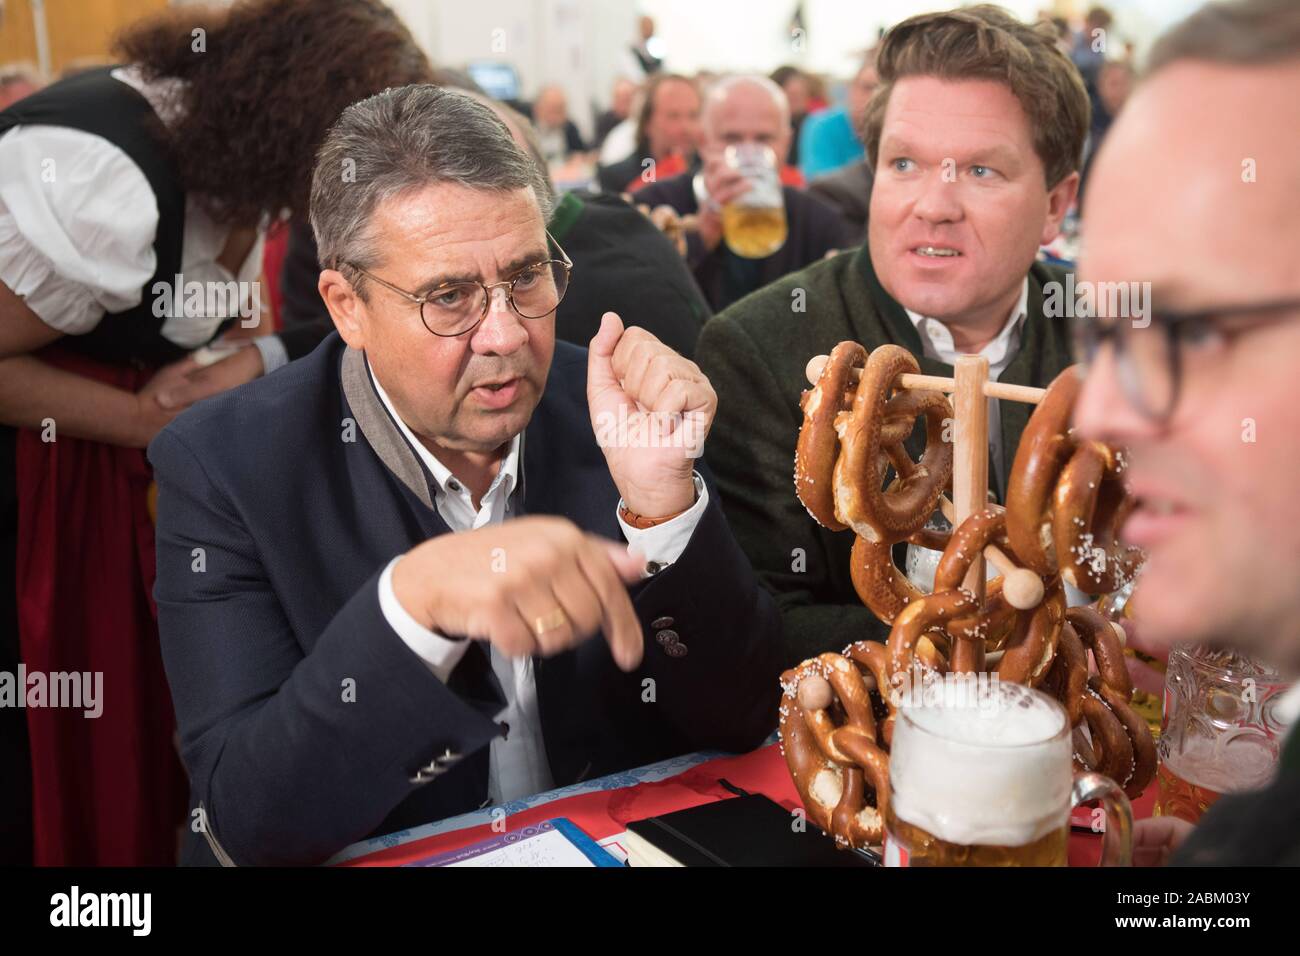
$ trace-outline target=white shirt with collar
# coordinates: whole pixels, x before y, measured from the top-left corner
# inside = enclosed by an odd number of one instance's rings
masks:
[[[1029,285],[1027,276],[1022,286],[1020,297],[997,336],[978,353],[989,360],[989,381],[998,381],[1000,375],[1011,363],[1019,349],[1023,325],[1027,317],[1028,291]],[[920,335],[925,357],[953,365],[963,352],[955,348],[952,333],[945,324],[936,319],[923,316],[907,308],[906,313]],[[988,401],[988,425],[990,449],[995,467],[1002,467],[1002,436],[1000,424],[1000,403],[991,397]]]
[[[532,657],[509,659],[490,646],[491,664],[506,697],[506,708],[493,718],[508,725],[508,736],[494,738],[489,748],[489,800],[497,805],[553,788],[542,733]],[[520,467],[521,435],[515,435],[491,485],[475,509],[469,489],[418,440],[398,414],[386,392],[370,370],[378,396],[435,481],[435,506],[452,533],[498,524],[517,514],[518,506],[514,499]],[[378,585],[381,610],[390,626],[442,682],[447,680],[469,647],[468,640],[451,640],[419,624],[396,599],[391,577],[399,555],[383,570]],[[635,529],[618,517],[625,539],[649,561],[670,565],[683,553],[708,503],[708,491],[698,474],[694,475],[698,498],[693,506],[678,517],[649,529]]]

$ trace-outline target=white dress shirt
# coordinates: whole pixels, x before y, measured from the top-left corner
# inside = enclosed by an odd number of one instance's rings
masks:
[[[1019,349],[1022,329],[1027,316],[1028,282],[1026,277],[1019,299],[997,336],[978,353],[989,360],[989,381],[996,381],[1014,359]],[[907,315],[921,336],[924,356],[952,365],[963,352],[955,348],[952,334],[946,325],[937,319],[925,317],[908,309]],[[1000,423],[1000,403],[991,397],[988,401],[988,427],[990,448],[995,468],[1000,468],[1002,461],[1002,437]]]
[[[80,130],[53,125],[19,125],[0,135],[0,278],[46,324],[70,336],[90,332],[107,313],[124,311],[140,304],[144,286],[154,274],[157,263],[153,245],[159,221],[156,197],[142,171],[121,149],[101,137]],[[217,261],[231,230],[215,222],[193,195],[187,195],[181,248],[182,283],[241,283],[239,289],[250,290],[261,273],[264,242],[263,230],[235,275]],[[174,315],[172,297],[167,297],[162,336],[180,347],[194,349],[206,344],[223,320],[240,315],[239,308],[250,303],[227,303],[226,315]],[[176,80],[146,81],[136,67],[114,69],[111,77],[141,92],[164,123],[175,122],[179,107]],[[266,373],[288,361],[278,336],[265,336],[252,340],[262,353]]]
[[[506,697],[506,708],[494,717],[508,726],[508,736],[494,738],[489,749],[489,799],[498,805],[554,787],[545,751],[538,704],[532,657],[508,658],[489,645],[491,664]],[[521,436],[515,435],[491,485],[475,509],[469,489],[420,442],[402,420],[371,369],[377,395],[436,481],[435,502],[438,512],[453,533],[501,523],[518,512],[513,498],[520,468]],[[396,599],[391,577],[399,555],[383,570],[378,585],[381,611],[400,638],[425,662],[435,676],[445,682],[470,646],[468,640],[451,640],[420,625]],[[707,488],[696,474],[697,501],[680,516],[649,529],[634,529],[618,517],[625,539],[650,562],[668,564],[680,558],[708,502]]]
[[[636,149],[636,121],[630,118],[622,121],[611,129],[601,146],[598,162],[603,165],[611,165],[622,161],[629,157]]]

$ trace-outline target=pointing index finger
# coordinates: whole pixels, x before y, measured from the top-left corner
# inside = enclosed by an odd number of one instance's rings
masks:
[[[615,661],[622,670],[630,672],[640,664],[643,654],[643,638],[640,624],[621,576],[605,547],[606,543],[594,536],[589,536],[585,546],[579,549],[579,564],[600,600],[602,612],[602,629]]]

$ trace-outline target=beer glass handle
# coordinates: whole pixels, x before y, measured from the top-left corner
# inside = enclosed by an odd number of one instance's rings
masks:
[[[1084,772],[1075,774],[1071,795],[1071,808],[1090,801],[1100,799],[1106,820],[1100,866],[1131,866],[1132,858],[1133,825],[1131,803],[1119,785],[1109,778],[1096,772]]]

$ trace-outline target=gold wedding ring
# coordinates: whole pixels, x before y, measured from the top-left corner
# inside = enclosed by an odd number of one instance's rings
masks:
[[[557,607],[553,611],[546,615],[535,618],[532,625],[535,635],[540,636],[546,632],[560,628],[568,622],[568,616],[562,608]]]

